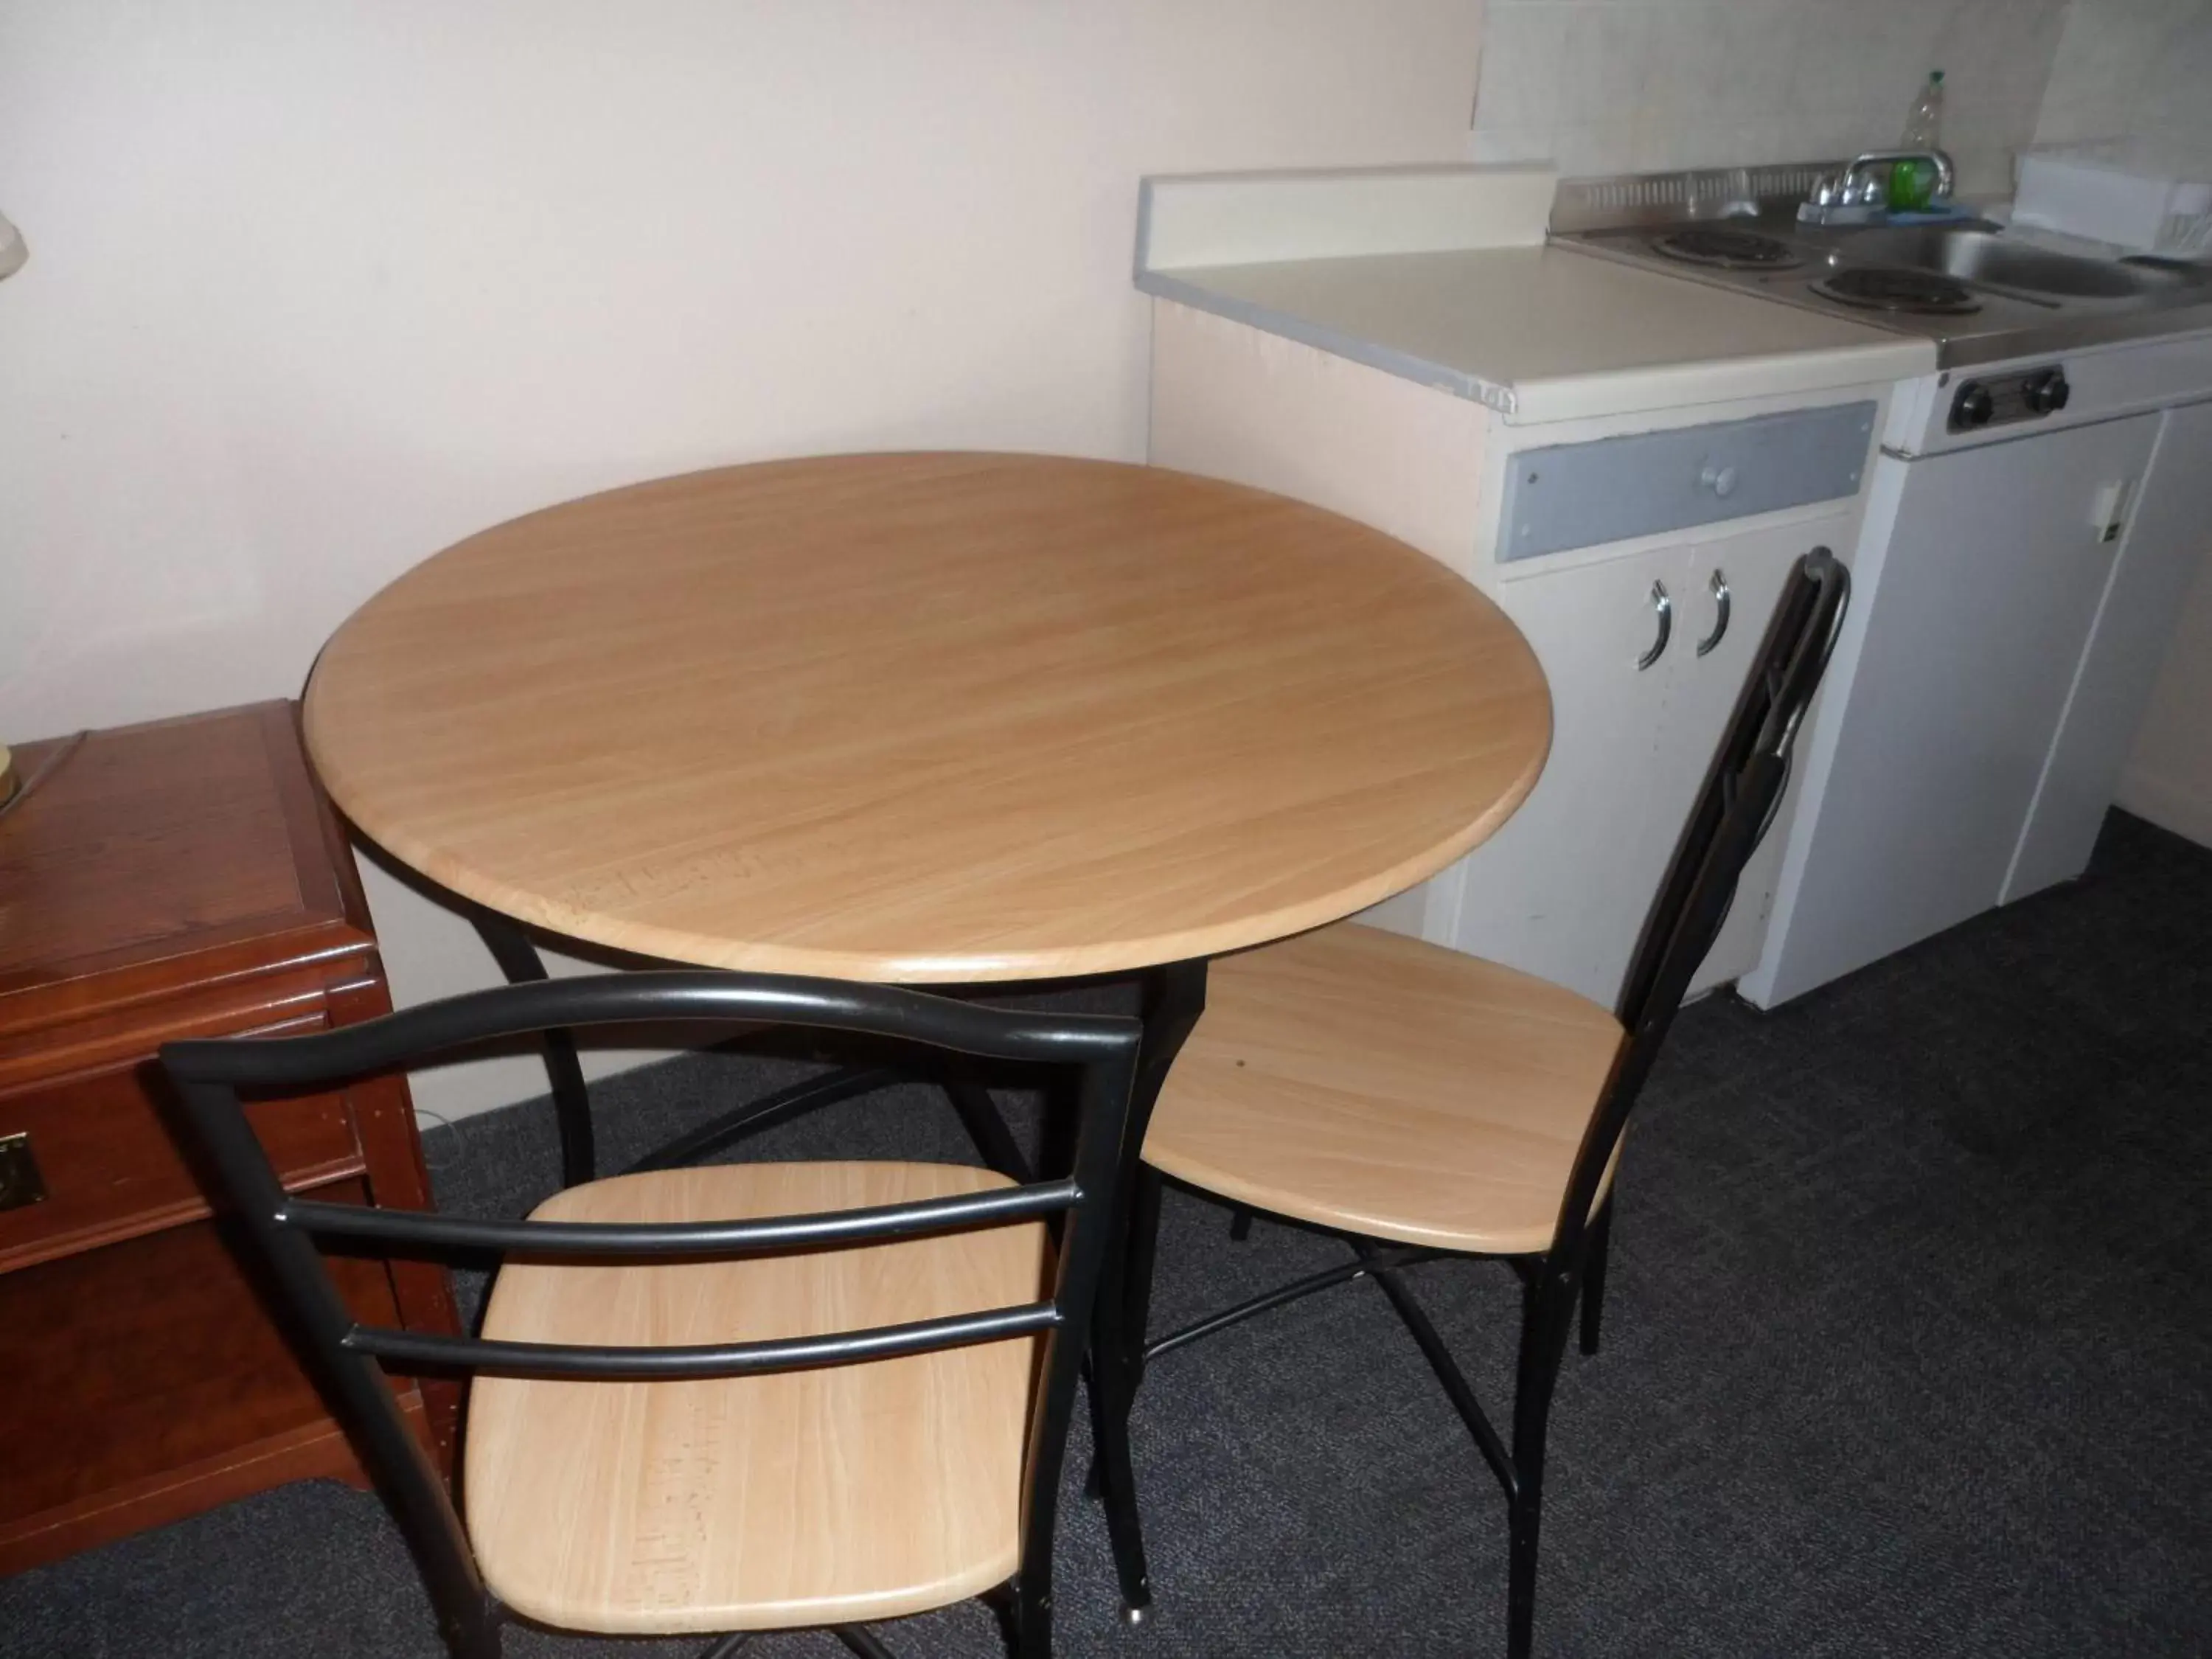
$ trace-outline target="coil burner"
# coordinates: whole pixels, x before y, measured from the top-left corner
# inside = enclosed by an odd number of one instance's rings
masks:
[[[1662,256],[1676,261],[1733,270],[1787,270],[1802,265],[1804,262],[1787,244],[1773,237],[1736,228],[1705,226],[1688,228],[1652,239],[1651,248]]]
[[[1980,303],[1961,283],[1941,273],[1902,268],[1869,266],[1847,268],[1809,284],[1813,292],[1841,303],[1862,308],[1919,314],[1962,314],[1979,310]]]

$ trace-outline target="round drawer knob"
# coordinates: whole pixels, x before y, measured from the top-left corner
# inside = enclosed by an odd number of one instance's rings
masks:
[[[1738,471],[1735,466],[1708,462],[1704,467],[1699,477],[1699,483],[1718,498],[1725,498],[1733,494],[1738,481]]]

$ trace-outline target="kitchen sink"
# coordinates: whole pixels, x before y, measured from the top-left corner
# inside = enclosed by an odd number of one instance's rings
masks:
[[[2212,261],[2112,252],[1972,216],[1909,224],[1881,218],[1855,223],[1807,218],[1804,195],[1813,169],[1787,167],[1563,181],[1554,204],[1551,241],[1630,265],[1934,342],[1938,369],[2049,359],[2082,348],[2212,329]]]
[[[1880,227],[1838,233],[1828,245],[1832,261],[1899,266],[1942,272],[1971,284],[2065,300],[2146,300],[2198,291],[2212,282],[2212,274],[2185,267],[2105,260],[2060,253],[2009,239],[1984,226],[1932,225],[1911,227]]]

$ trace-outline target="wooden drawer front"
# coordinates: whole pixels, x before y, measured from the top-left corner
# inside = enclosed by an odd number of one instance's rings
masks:
[[[149,1060],[0,1095],[0,1137],[25,1133],[46,1194],[42,1200],[0,1212],[0,1273],[208,1215],[210,1207],[185,1159],[159,1062]],[[288,1187],[325,1181],[362,1171],[362,1159],[345,1096],[334,1093],[250,1103],[248,1115]]]
[[[0,1276],[0,1418],[9,1442],[0,1478],[0,1543],[26,1519],[324,1419],[325,1407],[214,1222],[198,1222]],[[357,1316],[380,1324],[394,1320],[393,1293],[382,1262],[331,1257],[342,1291]],[[360,1202],[363,1188],[350,1181],[318,1193],[318,1198]]]

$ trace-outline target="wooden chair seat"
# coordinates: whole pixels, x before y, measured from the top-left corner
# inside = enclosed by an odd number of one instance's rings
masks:
[[[465,1426],[466,1523],[488,1588],[516,1612],[565,1628],[641,1634],[862,1622],[944,1606],[1001,1583],[1018,1567],[1024,1443],[1038,1338],[1030,1337],[825,1369],[714,1381],[617,1383],[479,1376]],[[1049,1293],[1044,1227],[1030,1223],[837,1250],[702,1263],[505,1267],[495,1283],[483,1323],[487,1339],[574,1344],[678,1346],[793,1338],[1031,1302]],[[985,1169],[901,1163],[770,1163],[671,1170],[603,1180],[562,1191],[533,1212],[537,1220],[672,1223],[840,1210],[962,1194],[1012,1183]]]
[[[1168,1077],[1146,1137],[1144,1159],[1162,1172],[1252,1207],[1378,1238],[1481,1254],[1539,1253],[1550,1246],[1577,1152],[1625,1036],[1613,1013],[1566,989],[1506,967],[1363,925],[1346,923],[1214,963],[1204,1013]]]

